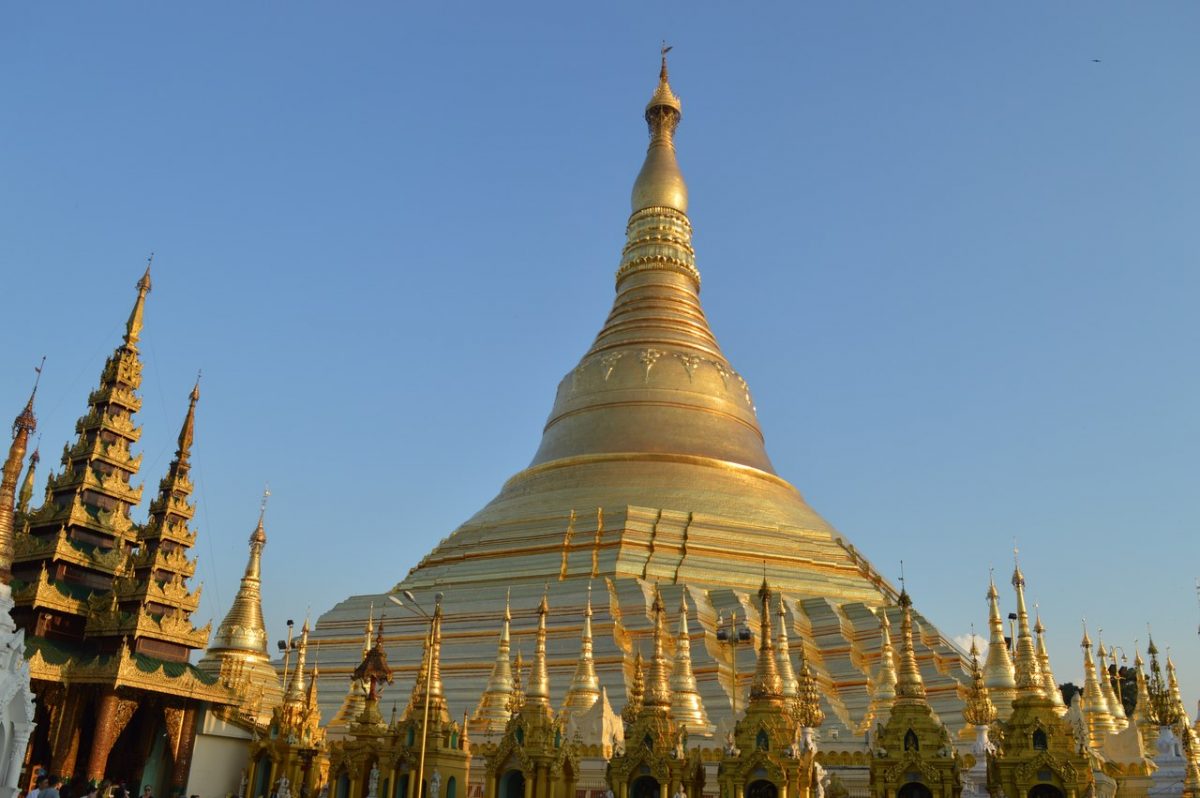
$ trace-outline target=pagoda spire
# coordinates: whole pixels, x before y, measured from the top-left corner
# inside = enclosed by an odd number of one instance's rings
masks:
[[[511,615],[508,593],[506,595],[502,626],[497,646],[497,654],[487,684],[473,715],[471,722],[476,731],[487,733],[494,733],[503,731],[512,713],[512,703],[516,685],[510,660],[510,631]]]
[[[803,639],[799,639],[797,648],[800,668],[797,683],[796,720],[804,729],[814,729],[822,725],[825,715],[820,705],[821,693],[814,673],[812,672]]]
[[[634,662],[633,674],[629,684],[628,697],[625,705],[622,709],[621,715],[626,724],[632,723],[642,711],[645,695],[644,661],[640,649],[636,654]]]
[[[687,210],[688,194],[686,184],[675,158],[674,136],[681,118],[681,103],[669,84],[666,54],[671,48],[664,46],[658,84],[644,112],[649,131],[650,141],[646,159],[633,187],[631,206],[633,212],[651,208],[669,208],[684,214]]]
[[[1109,713],[1112,717],[1115,729],[1119,731],[1127,727],[1128,721],[1121,702],[1112,686],[1112,677],[1109,672],[1108,661],[1108,654],[1103,644],[1102,635],[1102,630],[1098,630],[1097,647],[1098,669],[1098,679],[1100,684],[1101,692],[1108,707]],[[1115,659],[1113,663],[1115,671]]]
[[[7,584],[11,581],[14,552],[15,527],[14,522],[16,493],[29,437],[36,428],[34,405],[37,389],[37,381],[25,406],[15,419],[12,426],[12,440],[0,479],[0,583]],[[38,378],[42,369],[39,365]]]
[[[591,709],[600,698],[600,687],[594,664],[593,649],[591,585],[589,581],[581,640],[581,653],[573,677],[564,700],[563,709],[575,715],[581,715]]]
[[[1017,638],[1015,648],[1015,681],[1018,696],[1045,696],[1034,639],[1031,631],[1024,593],[1025,581],[1018,562],[1015,562],[1012,583],[1016,593],[1017,611]]]
[[[35,487],[36,470],[40,460],[40,446],[36,446],[30,457],[25,477],[19,493],[17,511],[21,516],[25,517],[29,516],[31,502]]]
[[[536,634],[534,660],[525,697],[525,706],[535,709],[546,714],[550,714],[550,692],[546,651],[548,604],[548,591],[544,591],[538,607],[538,625]]]
[[[305,685],[305,672],[309,627],[309,622],[307,617],[302,627],[300,638],[297,647],[296,662],[289,682],[285,691],[284,700],[285,705],[299,706],[304,704],[306,692]]]
[[[777,642],[777,664],[782,686],[782,694],[787,704],[795,711],[799,693],[799,684],[792,664],[786,618],[786,605],[782,592],[778,598],[778,622],[779,626]]]
[[[756,701],[780,701],[783,697],[783,685],[778,672],[774,648],[771,619],[772,609],[771,602],[772,592],[764,576],[759,592],[759,617],[760,623],[759,648],[755,672],[750,691],[750,699],[752,703]]]
[[[678,629],[676,640],[673,671],[670,679],[671,701],[671,715],[677,723],[683,726],[691,733],[705,733],[711,728],[692,668],[688,616],[687,588],[681,591]]]
[[[428,701],[430,718],[445,723],[451,722],[440,672],[440,658],[442,639],[442,597],[440,593],[436,596],[434,612],[430,620],[430,630],[419,671],[405,716],[413,718],[421,716]]]
[[[1092,653],[1092,643],[1085,624],[1080,645],[1083,651],[1083,660],[1085,680],[1082,696],[1082,712],[1087,723],[1090,746],[1099,749],[1107,735],[1115,731],[1114,725],[1107,701],[1100,686]]]
[[[1182,698],[1175,665],[1168,653],[1166,664],[1168,690],[1171,704],[1174,709],[1172,720],[1172,725],[1179,724],[1188,725],[1188,714]]]
[[[239,587],[229,611],[219,626],[210,646],[209,651],[240,651],[267,657],[267,635],[263,618],[261,599],[261,557],[267,541],[264,525],[265,512],[269,491],[265,491],[257,523],[248,540],[248,559]]]
[[[664,651],[665,627],[665,610],[661,594],[656,583],[654,587],[654,598],[652,604],[654,623],[652,653],[643,704],[644,708],[660,714],[668,714],[671,706],[671,696],[669,683],[670,671]]]
[[[970,649],[971,665],[971,682],[964,705],[963,718],[968,724],[977,728],[986,728],[997,719],[997,711],[989,696],[980,667],[978,647],[973,634]]]
[[[1000,613],[998,600],[999,596],[993,577],[989,582],[987,597],[989,608],[989,641],[984,671],[985,684],[1001,718],[1006,719],[1011,711],[1011,705],[1016,693],[1016,681],[1014,667],[1004,635],[1004,624]]]
[[[512,667],[513,677],[513,686],[508,707],[510,715],[519,712],[524,705],[525,701],[525,693],[523,685],[523,678],[524,662],[522,654],[519,648]]]
[[[1064,715],[1067,710],[1052,670],[1045,641],[1045,629],[1040,618],[1040,613],[1035,610],[1035,627],[1037,655],[1044,693],[1053,703],[1057,714]]]
[[[1155,718],[1160,726],[1174,726],[1178,720],[1176,708],[1172,701],[1168,684],[1164,677],[1158,658],[1158,649],[1150,635],[1147,650],[1150,657],[1148,684],[1148,689],[1154,711]]]
[[[913,638],[912,619],[911,615],[912,601],[906,591],[902,589],[899,599],[899,604],[902,611],[901,634],[901,643],[895,704],[924,704],[926,700],[925,687],[916,660]]]
[[[1134,663],[1137,693],[1136,704],[1131,720],[1138,730],[1145,750],[1151,752],[1155,750],[1155,744],[1159,735],[1159,725],[1148,687],[1142,658],[1139,651],[1135,649]]]
[[[151,281],[150,276],[153,254],[151,254],[142,278],[137,283],[138,294],[133,308],[127,321],[124,339],[124,346],[131,350],[136,351],[136,346],[143,328],[143,318],[146,296],[151,292]]]
[[[890,712],[895,700],[897,679],[895,656],[890,634],[890,623],[886,608],[881,608],[880,613],[881,645],[880,667],[872,697],[877,719],[882,719],[883,713]]]

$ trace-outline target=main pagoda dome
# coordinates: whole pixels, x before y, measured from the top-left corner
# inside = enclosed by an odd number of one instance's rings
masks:
[[[497,664],[497,642],[511,605],[511,648],[529,652],[543,591],[548,595],[547,659],[553,704],[594,677],[577,673],[586,618],[592,657],[586,664],[616,707],[624,705],[639,650],[644,654],[653,631],[652,605],[658,592],[668,607],[691,607],[691,621],[674,617],[687,640],[700,701],[713,728],[727,728],[735,706],[743,707],[754,668],[754,645],[729,645],[717,632],[733,618],[750,630],[758,628],[755,594],[765,579],[782,594],[781,621],[816,673],[832,736],[860,737],[883,711],[871,701],[889,649],[881,645],[881,621],[889,614],[898,622],[897,593],[770,464],[748,385],[723,354],[702,308],[686,185],[676,159],[675,137],[683,108],[669,83],[665,55],[657,86],[644,111],[651,141],[634,185],[626,242],[618,265],[613,307],[591,346],[560,384],[539,446],[529,466],[505,482],[498,496],[442,541],[390,593],[410,592],[427,608],[443,593],[442,673],[448,702],[455,713],[495,710],[513,675]],[[312,638],[321,641],[324,710],[327,720],[338,709],[360,655],[361,631],[373,607],[391,607],[384,595],[363,595],[347,599],[321,617]],[[952,723],[959,723],[957,691],[962,674],[961,655],[918,615],[918,655],[931,702]],[[425,628],[420,618],[395,610],[387,620],[388,653],[401,683],[415,679]],[[603,701],[592,687],[583,705]],[[687,649],[682,636],[670,654]]]

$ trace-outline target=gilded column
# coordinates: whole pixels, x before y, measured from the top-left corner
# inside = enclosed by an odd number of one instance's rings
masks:
[[[195,730],[197,718],[195,704],[189,704],[183,711],[182,721],[172,773],[172,786],[180,790],[186,787],[195,740]]]
[[[86,776],[89,780],[102,779],[106,772],[108,756],[116,739],[113,731],[116,725],[117,697],[115,691],[109,690],[103,693],[97,702],[95,730],[87,767]]]

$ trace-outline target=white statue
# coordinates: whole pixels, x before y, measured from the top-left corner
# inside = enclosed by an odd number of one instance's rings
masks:
[[[431,792],[430,798],[439,798],[440,794],[441,778],[440,771],[435,768],[430,782]]]
[[[276,787],[276,798],[290,798],[290,792],[289,781],[285,776],[281,776],[278,781]]]
[[[377,794],[379,777],[379,771],[377,763],[372,765],[372,767],[369,773],[367,798],[377,798]]]
[[[813,798],[824,798],[826,783],[826,771],[821,764],[814,759],[813,764],[813,781],[814,785]]]
[[[731,756],[738,756],[740,752],[735,743],[733,731],[732,730],[728,732],[724,749],[726,755]]]
[[[687,795],[681,784],[672,798],[687,798]]]

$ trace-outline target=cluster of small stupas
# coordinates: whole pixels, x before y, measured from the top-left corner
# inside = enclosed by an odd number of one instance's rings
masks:
[[[191,391],[177,450],[143,524],[133,521],[140,456],[134,454],[141,368],[137,348],[150,278],[143,276],[122,342],[110,358],[39,508],[32,505],[38,451],[19,480],[34,420],[32,397],[18,418],[0,489],[0,574],[11,587],[37,701],[37,726],[19,770],[122,778],[202,795],[365,798],[829,798],[855,797],[1136,798],[1155,795],[1200,797],[1200,743],[1182,702],[1175,665],[1135,656],[1136,709],[1126,714],[1113,651],[1083,635],[1084,688],[1067,703],[1054,679],[1040,619],[1030,620],[1020,568],[1014,570],[1016,628],[1006,637],[999,590],[990,584],[987,653],[959,651],[772,469],[746,383],[723,356],[701,308],[685,185],[674,155],[682,105],[669,84],[664,53],[658,86],[645,111],[651,143],[637,179],[612,312],[590,350],[562,382],[532,465],[508,481],[497,498],[436,547],[390,592],[349,598],[288,642],[283,663],[270,661],[261,605],[266,534],[261,511],[238,592],[214,635],[190,623],[200,592],[187,586],[194,573],[190,461],[199,388]],[[385,621],[377,607],[403,606]]]

